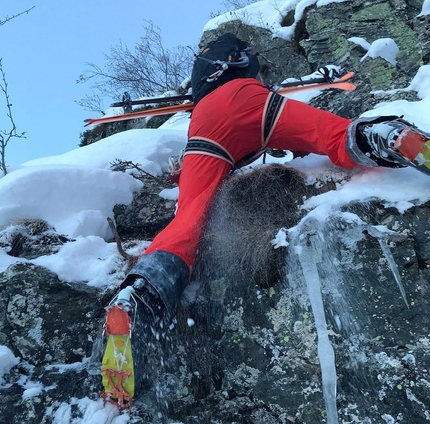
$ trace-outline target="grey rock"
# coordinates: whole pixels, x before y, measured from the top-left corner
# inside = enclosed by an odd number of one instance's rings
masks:
[[[146,360],[147,385],[129,422],[152,423],[304,423],[326,423],[315,323],[298,259],[289,248],[272,249],[270,242],[280,227],[294,227],[306,214],[300,207],[303,198],[336,188],[336,183],[348,177],[348,172],[335,172],[331,180],[308,186],[298,174],[285,167],[276,166],[234,176],[225,181],[209,217],[191,282],[171,326],[161,331],[162,338],[148,342]],[[367,226],[384,225],[397,234],[387,241],[400,275],[408,303],[404,303],[386,256],[372,233],[336,218],[318,230],[327,242],[318,263],[331,342],[335,352],[338,383],[337,405],[340,423],[424,423],[430,420],[430,320],[428,316],[430,283],[430,204],[415,205],[402,214],[375,201],[345,205],[341,211],[356,214]],[[215,31],[202,34],[201,46],[222,32],[231,31],[252,42],[261,55],[263,83],[277,84],[287,77],[299,77],[329,63],[355,72],[356,91],[349,93],[328,90],[312,101],[313,105],[354,119],[378,103],[404,99],[410,101],[419,100],[416,93],[399,90],[408,86],[420,65],[429,64],[429,17],[418,17],[423,0],[381,0],[370,2],[353,0],[320,7],[310,6],[298,24],[293,42],[272,38],[270,31],[232,20]],[[113,295],[81,284],[68,285],[46,269],[29,264],[14,264],[0,275],[0,343],[9,347],[21,362],[3,377],[7,386],[1,386],[0,422],[52,423],[52,414],[65,404],[70,405],[72,420],[82,416],[73,399],[99,399],[100,377],[89,372],[89,361],[103,322],[104,307]],[[129,206],[117,205],[114,212],[119,233],[124,240],[151,239],[173,218],[175,202],[161,199],[157,194],[170,185],[167,180],[148,180]],[[32,258],[52,253],[66,240],[45,225],[20,225],[0,231],[0,246],[15,257]],[[361,36],[369,42],[391,36],[401,48],[395,66],[379,58],[360,61],[366,52],[347,38]],[[24,400],[22,396],[28,382],[39,382],[44,386],[38,395]],[[293,24],[292,12],[282,19],[285,26]]]
[[[103,305],[109,300],[100,291],[90,287],[83,283],[70,285],[61,282],[55,274],[42,267],[29,264],[16,264],[10,266],[5,272],[0,274],[0,343],[7,345],[20,360],[20,364],[4,377],[6,383],[0,389],[4,401],[0,404],[0,422],[47,423],[52,421],[52,417],[46,416],[49,409],[84,393],[97,393],[98,389],[86,372],[86,364],[92,352],[94,342],[101,329],[104,313]],[[22,394],[33,384],[40,388],[40,394],[26,399]]]
[[[26,219],[24,220],[18,220],[6,226],[0,228],[0,247],[4,249],[10,256],[19,258],[32,259],[42,256],[52,254],[57,252],[59,247],[71,239],[63,235],[56,233],[56,230],[45,221],[40,219]]]
[[[114,207],[115,221],[119,235],[123,238],[152,239],[173,219],[176,208],[176,201],[162,198],[158,195],[163,189],[176,187],[165,175],[157,178],[145,177],[143,179],[144,185],[140,191],[133,194],[133,202],[129,205],[117,205]]]

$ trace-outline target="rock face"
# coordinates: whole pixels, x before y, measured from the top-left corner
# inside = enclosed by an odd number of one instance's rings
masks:
[[[145,184],[140,191],[133,196],[133,201],[131,205],[116,205],[114,209],[115,217],[118,233],[123,237],[129,238],[148,239],[152,238],[159,232],[173,219],[176,207],[176,201],[172,200],[166,200],[158,195],[164,189],[169,188],[173,188],[174,184],[170,182],[167,176],[153,178],[146,176],[142,180]]]
[[[87,378],[85,379],[88,357],[91,353],[93,344],[100,329],[100,323],[104,314],[103,306],[108,300],[102,294],[83,283],[70,285],[61,282],[56,275],[45,268],[29,264],[16,264],[9,267],[6,272],[0,274],[0,343],[9,347],[16,356],[21,358],[19,366],[3,377],[7,384],[0,389],[4,400],[0,407],[0,423],[12,422],[35,423],[52,422],[52,416],[46,418],[50,407],[58,406],[74,397],[80,397],[89,390],[98,390],[95,385],[90,389],[92,382]],[[25,394],[32,390],[36,391],[27,399]]]
[[[221,190],[210,215],[193,276],[171,328],[161,341],[154,340],[147,352],[148,383],[146,392],[138,401],[139,411],[128,422],[239,423],[327,423],[317,339],[316,318],[310,304],[301,260],[290,247],[273,248],[270,243],[281,227],[295,227],[307,214],[300,206],[304,198],[336,188],[336,179],[348,178],[347,172],[334,176],[332,181],[308,186],[299,173],[282,166],[273,166],[229,178]],[[300,243],[312,252],[310,261],[318,270],[330,339],[334,349],[337,379],[337,409],[340,423],[424,423],[430,421],[430,295],[430,204],[415,205],[402,214],[375,201],[349,204],[323,226],[304,224],[289,242]],[[21,362],[1,378],[0,422],[53,423],[55,415],[69,404],[69,422],[77,422],[85,413],[76,405],[76,399],[98,399],[100,378],[92,374],[90,357],[97,358],[97,336],[101,331],[104,308],[113,294],[79,284],[68,285],[44,268],[30,264],[14,264],[0,275],[0,344],[8,346]],[[398,0],[365,2],[353,0],[320,7],[310,6],[297,26],[293,42],[272,38],[270,31],[231,21],[217,31],[203,34],[202,44],[227,29],[251,41],[262,54],[264,83],[277,83],[287,76],[298,77],[313,71],[322,64],[336,64],[356,72],[357,90],[349,94],[326,91],[311,104],[353,118],[382,101],[400,99],[417,100],[415,92],[379,93],[371,91],[406,87],[420,66],[429,62],[429,17],[416,18],[424,2]],[[156,204],[147,200],[160,189],[146,184],[146,191],[139,194],[129,208],[119,204],[114,211],[121,238],[152,238],[174,214],[174,201]],[[11,235],[2,246],[10,255],[29,259],[52,252],[67,240],[41,222],[1,230]],[[369,42],[385,37],[394,38],[400,49],[397,66],[380,58],[360,60],[365,53],[350,37],[363,37]],[[396,233],[385,237],[372,229],[381,224]],[[395,278],[393,262],[398,270],[406,299],[407,307]],[[358,226],[343,218],[347,212],[362,219]],[[284,25],[291,25],[294,15],[285,16]]]
[[[262,242],[274,237],[279,227],[278,218],[292,227],[301,217],[297,209],[302,195],[311,195],[312,189],[289,175],[289,171],[268,168],[234,178],[225,183],[211,214],[194,276],[200,284],[195,301],[184,305],[178,314],[178,321],[184,323],[188,316],[196,324],[190,328],[177,326],[164,361],[164,369],[153,377],[157,383],[158,399],[168,403],[167,417],[185,422],[213,423],[214,415],[221,423],[318,423],[326,421],[315,318],[309,300],[301,266],[293,249],[261,250],[255,239],[259,234]],[[401,216],[396,210],[386,209],[376,201],[369,205],[351,204],[343,210],[358,216],[370,226],[383,224],[397,232],[387,242],[399,270],[409,306],[405,305],[390,268],[390,257],[384,255],[377,237],[340,219],[333,219],[324,227],[300,232],[305,241],[314,233],[326,242],[317,247],[311,259],[317,262],[330,338],[335,352],[338,391],[337,400],[339,422],[361,422],[365,423],[404,422],[425,423],[429,418],[429,323],[427,311],[429,306],[429,240],[424,235],[429,233],[428,204],[415,207]],[[261,183],[270,189],[261,211],[249,206],[250,192],[244,193],[243,187],[261,188]],[[297,194],[296,199],[285,196],[285,191]],[[277,201],[283,195],[289,207]],[[263,216],[268,216],[262,230]],[[270,185],[275,176],[278,184]],[[286,211],[282,218],[277,211]]]

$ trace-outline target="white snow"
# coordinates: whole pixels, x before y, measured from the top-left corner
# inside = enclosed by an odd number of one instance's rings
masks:
[[[60,279],[71,283],[85,281],[91,285],[100,287],[119,284],[120,275],[115,273],[123,262],[111,238],[105,218],[113,216],[112,207],[117,203],[130,204],[133,192],[141,188],[142,184],[130,175],[110,170],[110,164],[117,159],[138,163],[142,169],[154,176],[166,171],[169,156],[179,154],[186,144],[189,119],[187,114],[182,113],[173,117],[159,129],[132,130],[114,135],[91,145],[73,150],[63,155],[42,158],[19,165],[10,165],[7,176],[0,178],[0,227],[24,218],[44,218],[60,232],[73,239],[62,246],[57,253],[29,261],[44,266],[58,274]],[[389,207],[395,207],[402,213],[412,206],[430,200],[429,177],[412,169],[357,168],[349,171],[342,171],[323,156],[310,155],[292,160],[289,164],[305,173],[309,181],[335,176],[339,189],[308,199],[304,206],[310,217],[323,221],[343,204],[357,200],[364,202],[377,197]],[[222,15],[209,21],[203,30],[215,29],[222,22],[239,18],[245,22],[272,30],[274,37],[291,39],[295,26],[307,6],[314,4],[318,7],[331,3],[348,0],[263,0],[238,11]],[[430,65],[421,67],[409,86],[403,89],[417,91],[420,101],[410,102],[403,100],[378,105],[363,115],[401,115],[425,131],[430,132]],[[129,415],[114,416],[114,407],[104,406],[101,400],[95,401],[84,398],[71,400],[52,412],[53,423],[66,424],[71,423],[71,410],[75,405],[83,414],[83,419],[73,419],[74,424],[105,423],[110,416],[114,424],[128,423]],[[392,39],[375,40],[371,44],[357,36],[349,39],[367,50],[366,57],[381,57],[392,63],[396,63],[397,47]],[[0,384],[4,384],[4,376],[20,362],[7,347],[0,345]],[[5,249],[0,248],[0,273],[15,262],[27,260],[10,257]],[[281,15],[294,10],[294,23],[289,27],[281,28]],[[288,245],[285,230],[280,230],[274,242],[275,246]],[[26,388],[25,397],[31,397],[39,390],[47,390],[36,383]],[[176,200],[178,190],[165,190],[159,194],[166,199]],[[144,250],[149,242],[141,242],[128,253],[135,254]],[[295,95],[298,100],[307,101],[318,91]],[[420,15],[430,15],[430,0],[425,0]],[[285,162],[285,158],[275,160]]]
[[[360,37],[351,37],[347,40],[361,46],[363,48],[367,51],[369,50],[370,46],[371,46],[369,42],[367,42],[364,38]]]
[[[340,3],[349,0],[262,0],[238,10],[220,15],[210,20],[203,29],[203,31],[213,30],[223,23],[235,20],[241,20],[247,24],[256,26],[271,30],[274,36],[290,40],[292,39],[297,22],[301,19],[306,8],[314,4],[318,7],[321,7],[331,3]],[[295,11],[293,25],[286,27],[281,27],[282,17],[292,10]]]
[[[49,165],[27,166],[10,173],[0,180],[0,197],[2,201],[0,208],[0,225],[4,225],[10,222],[25,218],[42,218],[55,227],[58,232],[73,237],[95,235],[105,238],[110,236],[106,217],[113,217],[112,209],[115,204],[122,203],[129,204],[132,199],[132,192],[138,190],[143,184],[127,174],[119,172],[113,172],[88,166],[68,165],[55,165],[48,159]]]
[[[22,398],[24,401],[36,396],[43,392],[44,388],[43,384],[42,384],[38,382],[28,382],[25,387],[25,389],[23,393]]]
[[[278,232],[275,237],[271,242],[271,243],[274,247],[274,249],[276,249],[280,247],[285,247],[289,246],[289,244],[287,240],[287,231],[285,228],[281,228]]]
[[[416,75],[411,82],[411,83],[407,89],[410,90],[416,91],[421,99],[424,99],[430,97],[430,65],[425,65],[420,67]]]
[[[4,375],[9,373],[12,368],[19,363],[19,358],[16,358],[12,352],[8,347],[1,345],[0,346],[0,388],[4,382],[4,378],[3,380]]]
[[[430,14],[430,0],[424,0],[421,13],[418,15],[416,16],[425,16]]]
[[[178,187],[174,187],[176,188],[166,189],[162,190],[159,194],[159,196],[167,200],[177,200],[179,195],[179,189]]]
[[[140,164],[143,170],[155,176],[161,175],[163,171],[166,171],[168,158],[172,155],[177,154],[186,142],[186,133],[175,130],[167,129],[160,131],[154,131],[151,129],[135,129],[129,131],[118,133],[90,145],[72,150],[66,154],[33,160],[22,164],[28,166],[55,164],[78,165],[106,169],[110,169],[110,165],[115,159],[128,160],[132,160]],[[172,126],[179,126],[177,119]],[[182,121],[188,122],[184,115]]]
[[[75,241],[64,244],[55,255],[55,259],[49,256],[43,256],[31,261],[36,264],[47,268],[56,273],[62,281],[69,282],[87,281],[89,285],[96,286],[105,286],[112,282],[112,277],[109,275],[120,266],[120,262],[115,244],[106,242],[100,237],[91,235],[86,237],[80,236]]]
[[[379,57],[383,58],[394,66],[397,64],[396,57],[399,51],[398,47],[394,40],[390,38],[380,38],[382,39],[375,40],[370,46],[367,53],[361,60],[362,62],[368,57],[374,58]]]

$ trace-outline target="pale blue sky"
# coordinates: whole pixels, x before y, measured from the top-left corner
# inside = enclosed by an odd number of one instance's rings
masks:
[[[19,131],[27,131],[27,139],[12,139],[6,150],[7,165],[16,165],[31,159],[64,153],[79,146],[79,133],[84,132],[83,120],[94,115],[74,103],[90,92],[90,83],[76,85],[76,81],[85,68],[85,63],[89,61],[103,66],[103,54],[108,52],[110,47],[121,41],[132,48],[143,33],[142,26],[147,19],[160,27],[165,45],[169,48],[179,45],[196,45],[212,12],[223,10],[219,0],[132,0],[124,1],[76,0],[72,1],[46,0],[2,0],[0,10],[0,20],[35,6],[30,12],[11,21],[0,27],[0,56],[3,61],[14,118]],[[0,97],[0,129],[9,129],[9,124],[4,107],[5,101]]]

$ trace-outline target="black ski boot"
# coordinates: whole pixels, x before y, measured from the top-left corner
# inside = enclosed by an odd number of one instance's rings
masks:
[[[410,166],[414,167],[420,171],[430,175],[430,134],[420,130],[412,124],[396,116],[386,116],[388,117],[361,118],[353,122],[349,129],[349,136],[347,146],[348,151],[352,159],[357,163],[370,166],[380,166],[396,168]]]
[[[148,343],[155,338],[165,329],[188,282],[189,271],[184,261],[175,255],[164,251],[157,251],[151,254],[142,256],[137,264],[131,271],[121,286],[121,290],[106,309],[107,313],[104,329],[104,335],[107,340],[105,351],[102,361],[102,382],[103,386],[102,397],[108,402],[115,404],[120,410],[131,406],[133,401],[143,393],[144,384],[148,374],[145,362]]]
[[[168,326],[169,317],[166,309],[158,294],[152,289],[146,289],[147,282],[140,278],[134,282],[142,288],[136,290],[132,285],[121,290],[106,309],[106,317],[103,336],[106,340],[106,345],[102,362],[102,381],[103,387],[102,396],[106,402],[114,403],[120,410],[131,407],[134,399],[142,394],[144,385],[147,378],[147,370],[145,366],[146,361],[147,347],[153,338],[159,338],[159,333]]]

